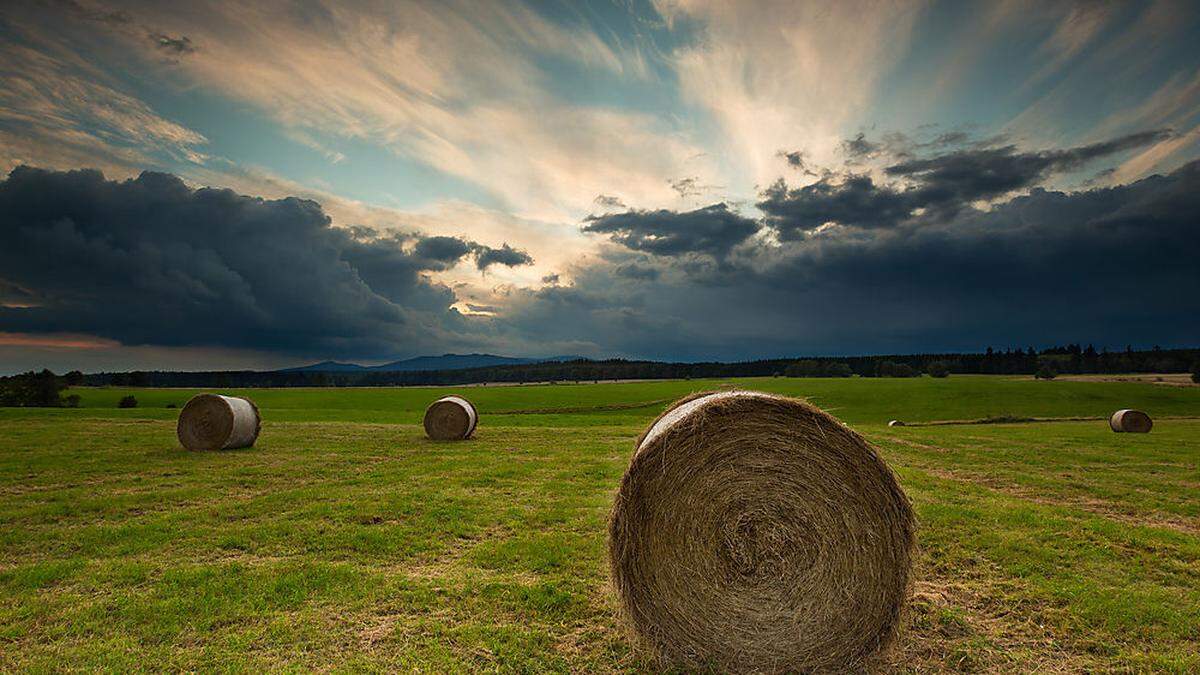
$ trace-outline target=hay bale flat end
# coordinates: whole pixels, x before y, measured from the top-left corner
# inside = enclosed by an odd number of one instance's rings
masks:
[[[890,470],[870,445],[836,419],[803,401],[757,392],[729,391],[698,395],[678,402],[644,432],[620,485],[609,524],[609,556],[612,579],[626,617],[638,641],[665,668],[727,672],[858,672],[875,665],[896,635],[908,593],[916,526],[910,503]]]
[[[1147,413],[1132,409],[1122,409],[1113,413],[1109,420],[1111,430],[1120,433],[1149,433],[1153,426],[1153,422]]]
[[[249,399],[212,394],[199,394],[190,399],[180,412],[177,424],[177,436],[182,446],[189,450],[213,450],[249,447],[254,444],[261,430],[261,416],[256,406]]]
[[[446,396],[432,403],[425,412],[423,423],[427,435],[434,440],[465,440],[472,435],[478,425],[478,414],[474,405],[464,398],[457,396]]]

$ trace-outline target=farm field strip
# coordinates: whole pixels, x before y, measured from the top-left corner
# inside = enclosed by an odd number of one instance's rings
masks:
[[[191,454],[176,447],[171,409],[0,410],[0,670],[133,669],[146,662],[172,669],[639,671],[651,666],[630,650],[606,582],[605,525],[611,500],[638,434],[660,406],[618,408],[711,386],[705,382],[654,382],[641,391],[629,384],[503,388],[518,400],[485,399],[490,409],[572,409],[571,413],[485,414],[476,439],[463,443],[433,443],[416,424],[424,403],[449,390],[349,390],[346,395],[371,409],[324,407],[340,390],[246,392],[263,406],[266,423],[255,449]],[[1164,417],[1200,413],[1199,391],[1137,383],[1060,383],[953,377],[945,381],[891,381],[875,388],[895,396],[883,401],[852,390],[879,382],[768,379],[732,382],[737,386],[812,394],[878,446],[914,502],[920,523],[918,576],[905,630],[892,659],[895,670],[1012,671],[1148,670],[1191,672],[1200,668],[1200,508],[1193,496],[1200,485],[1200,421]],[[1112,434],[1102,421],[887,428],[889,417],[1076,414],[1100,416],[1116,405],[1144,407],[1158,418],[1150,435]],[[84,405],[97,405],[126,390],[87,390]],[[142,404],[174,401],[152,390],[135,390]],[[343,419],[304,421],[306,409]]]

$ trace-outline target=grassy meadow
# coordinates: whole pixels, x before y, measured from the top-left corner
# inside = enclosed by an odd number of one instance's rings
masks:
[[[891,658],[896,671],[1063,672],[1096,671],[1200,672],[1200,389],[1138,382],[1058,381],[959,375],[948,379],[766,379],[440,388],[233,390],[254,399],[265,417],[259,443],[249,450],[187,453],[174,440],[174,418],[194,390],[73,389],[83,397],[79,409],[0,409],[0,671],[93,669],[608,672],[652,669],[629,645],[606,582],[605,523],[612,497],[640,430],[673,399],[693,391],[735,386],[801,396],[835,414],[878,446],[913,501],[920,521],[917,581],[903,636]],[[471,398],[482,414],[475,439],[437,444],[423,437],[420,416],[430,400],[453,391]],[[1157,420],[1149,435],[1112,434],[1103,419],[886,427],[889,418],[911,421],[1104,417],[1122,406],[1143,408]],[[117,400],[132,392],[140,407],[118,410]]]

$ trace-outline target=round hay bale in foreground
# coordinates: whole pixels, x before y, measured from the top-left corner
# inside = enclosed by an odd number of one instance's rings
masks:
[[[478,414],[473,404],[464,398],[457,396],[446,396],[432,403],[426,410],[423,423],[428,436],[435,440],[463,440],[469,438],[477,426]]]
[[[870,667],[894,639],[909,589],[915,525],[910,503],[888,467],[862,438],[829,415],[802,401],[756,392],[730,391],[696,395],[676,403],[643,433],[617,495],[609,525],[609,557],[614,586],[637,638],[664,666],[738,672],[851,671]]]
[[[888,427],[899,427],[906,426],[903,421],[897,419],[893,419],[888,422]]]
[[[1152,430],[1153,423],[1149,415],[1142,411],[1131,409],[1122,409],[1113,413],[1109,420],[1111,429],[1115,432],[1142,433],[1148,433]]]
[[[209,450],[242,448],[252,446],[258,437],[261,427],[261,417],[256,406],[249,399],[212,394],[199,394],[190,399],[180,412],[177,424],[177,437],[184,448],[191,450]]]

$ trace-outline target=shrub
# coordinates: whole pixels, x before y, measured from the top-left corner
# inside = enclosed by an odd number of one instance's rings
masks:
[[[1191,372],[1191,378],[1194,383],[1200,384],[1200,359],[1192,365]]]
[[[948,364],[942,361],[935,361],[928,364],[927,371],[930,376],[936,378],[945,378],[949,376],[950,372]]]
[[[138,403],[137,399],[131,395],[127,395],[120,399],[118,406],[120,408],[133,408],[137,407]]]
[[[1043,364],[1038,370],[1035,375],[1035,378],[1041,380],[1050,380],[1056,377],[1055,371],[1047,365]]]
[[[78,408],[82,397],[78,394],[71,394],[63,398],[63,407],[74,408]]]

